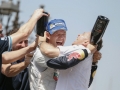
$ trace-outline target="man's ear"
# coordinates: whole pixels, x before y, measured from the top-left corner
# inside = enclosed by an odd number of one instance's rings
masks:
[[[82,44],[83,46],[87,47],[88,43],[89,45],[89,40],[85,40]]]
[[[50,39],[50,35],[49,32],[46,32],[46,38],[49,39]]]

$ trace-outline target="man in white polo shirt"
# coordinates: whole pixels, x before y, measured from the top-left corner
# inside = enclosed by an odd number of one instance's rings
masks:
[[[29,69],[29,75],[30,89],[33,90],[55,90],[56,83],[57,77],[57,73],[55,69],[47,67],[46,63],[45,62],[45,61],[51,59],[42,54],[39,48],[36,48],[36,50],[34,54],[28,69]],[[67,28],[64,20],[60,19],[53,19],[55,20],[51,20],[47,25],[47,32],[46,34],[47,42],[55,46],[55,47],[59,46],[63,46],[65,42],[66,38],[66,34]]]

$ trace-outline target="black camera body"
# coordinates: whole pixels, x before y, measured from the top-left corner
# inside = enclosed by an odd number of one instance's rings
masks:
[[[91,35],[91,43],[94,45],[98,44],[98,43],[102,38],[106,29],[109,22],[109,19],[107,17],[100,15],[97,17],[97,19],[92,30]]]
[[[36,30],[37,34],[40,36],[44,36],[44,31],[46,31],[46,27],[48,22],[48,18],[50,17],[47,16],[43,16],[37,21]],[[45,12],[43,13],[47,14],[49,13]]]

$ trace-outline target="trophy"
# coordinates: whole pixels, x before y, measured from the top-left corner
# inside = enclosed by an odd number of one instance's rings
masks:
[[[97,17],[97,19],[92,30],[91,35],[91,42],[93,45],[97,45],[102,38],[106,29],[107,26],[109,22],[109,19],[107,17],[100,15]]]
[[[37,34],[41,36],[44,36],[44,31],[46,31],[46,26],[48,22],[48,16],[43,16],[37,21],[36,30]],[[45,12],[43,13],[47,14],[49,13]]]

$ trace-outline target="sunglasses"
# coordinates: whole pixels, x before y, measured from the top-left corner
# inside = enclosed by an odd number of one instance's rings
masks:
[[[0,30],[0,34],[2,34],[3,30]]]

